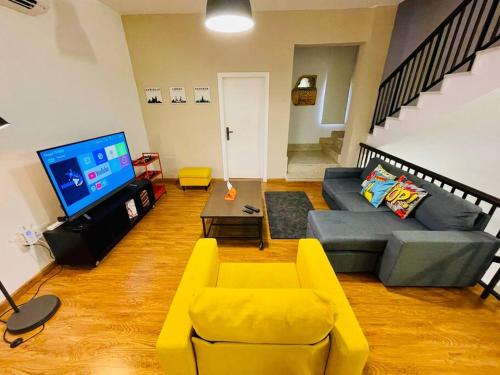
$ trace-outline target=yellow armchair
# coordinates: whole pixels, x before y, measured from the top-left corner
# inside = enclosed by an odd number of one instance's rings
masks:
[[[309,375],[323,374],[332,375],[347,375],[361,374],[368,356],[369,351],[367,342],[345,295],[319,242],[314,239],[300,240],[296,263],[219,263],[217,244],[214,239],[202,239],[197,242],[182,278],[157,342],[157,350],[162,367],[168,375],[256,375]],[[292,345],[219,342],[207,341],[195,334],[189,314],[189,309],[194,298],[201,289],[205,287],[255,289],[264,288],[269,289],[286,288],[288,292],[294,288],[304,288],[316,290],[329,297],[334,303],[336,310],[336,319],[332,330],[326,338],[312,345]]]

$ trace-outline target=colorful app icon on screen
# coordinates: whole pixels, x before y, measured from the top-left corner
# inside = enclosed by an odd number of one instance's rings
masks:
[[[111,145],[113,146],[104,147],[106,148],[104,149],[106,153],[107,159],[110,160],[114,159],[118,157],[117,149],[116,149],[115,145]]]
[[[120,164],[122,168],[128,166],[130,164],[128,155],[122,155],[124,156],[120,156],[119,161],[120,159]]]
[[[88,183],[93,183],[97,181],[99,181],[106,177],[107,177],[112,174],[111,168],[108,162],[106,162],[90,169],[84,172]]]
[[[95,164],[98,165],[104,163],[108,161],[105,150],[103,149],[100,149],[93,151],[94,161],[95,159]]]
[[[94,157],[92,153],[86,153],[78,156],[78,159],[81,166],[85,169],[91,168],[92,167],[96,165],[95,160],[94,162]]]
[[[127,154],[127,150],[126,146],[124,142],[122,142],[115,145],[116,147],[117,155],[120,156]]]

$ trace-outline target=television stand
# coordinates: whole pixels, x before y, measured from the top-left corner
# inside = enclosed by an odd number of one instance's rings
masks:
[[[111,250],[147,213],[156,204],[152,185],[149,180],[136,181],[117,192],[76,220],[66,222],[53,230],[44,231],[44,236],[51,249],[58,264],[78,266],[97,266]],[[131,200],[134,201],[138,214],[133,218],[125,203]]]

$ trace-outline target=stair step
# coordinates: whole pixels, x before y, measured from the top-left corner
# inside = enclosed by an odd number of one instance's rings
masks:
[[[485,50],[477,52],[474,64],[471,70],[474,74],[480,74],[483,72],[487,74],[490,71],[494,71],[495,67],[497,69],[500,63],[500,45],[495,47],[489,48]]]
[[[335,139],[342,138],[345,136],[345,131],[332,131],[331,134],[331,138],[335,140]]]
[[[339,152],[332,146],[334,145],[324,144],[322,146],[322,151],[327,155],[337,161],[338,159]]]
[[[333,144],[334,142],[334,140],[330,137],[322,137],[319,139],[319,143],[320,145],[323,144]]]
[[[325,168],[338,167],[339,165],[338,163],[318,164],[296,164],[292,163],[288,165],[287,178],[292,179],[298,179],[302,178],[309,179],[320,179],[324,178]]]
[[[343,138],[338,138],[336,141],[335,145],[334,143],[334,150],[338,153],[336,154],[340,154],[342,150],[343,142]]]
[[[321,145],[318,143],[314,143],[316,144],[289,144],[288,147],[288,151],[321,151]]]

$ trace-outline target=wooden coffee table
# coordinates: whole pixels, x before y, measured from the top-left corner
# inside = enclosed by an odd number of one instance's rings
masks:
[[[208,200],[200,216],[202,221],[204,237],[224,238],[259,239],[259,249],[264,249],[263,234],[263,220],[264,216],[262,200],[261,181],[231,181],[231,183],[237,191],[237,195],[235,201],[228,201],[223,198],[227,191],[226,182],[218,182],[214,183]],[[214,227],[222,228],[223,227],[240,227],[244,232],[250,232],[248,236],[222,236],[218,233],[212,236]],[[249,205],[261,210],[257,213],[249,214],[242,211],[245,205]],[[251,236],[252,229],[258,234]]]

